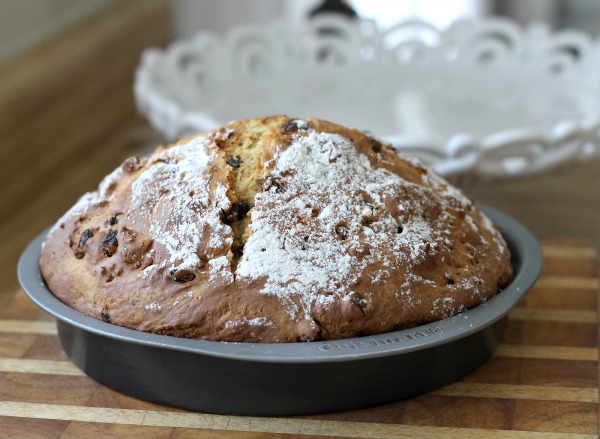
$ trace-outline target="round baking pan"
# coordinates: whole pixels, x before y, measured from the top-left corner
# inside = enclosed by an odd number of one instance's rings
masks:
[[[501,231],[511,250],[516,276],[509,286],[485,303],[450,318],[405,330],[344,340],[301,343],[229,343],[184,339],[141,332],[120,327],[88,317],[61,303],[46,287],[39,270],[40,252],[46,233],[40,235],[27,246],[19,261],[18,274],[23,288],[32,301],[57,319],[58,336],[66,354],[87,375],[108,387],[139,398],[162,404],[211,413],[264,416],[305,414],[352,409],[389,402],[433,390],[457,380],[489,358],[501,341],[508,314],[539,276],[543,260],[539,243],[525,227],[507,215],[489,207],[480,206]]]

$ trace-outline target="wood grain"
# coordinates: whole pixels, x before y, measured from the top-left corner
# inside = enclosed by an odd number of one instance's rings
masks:
[[[69,424],[69,421],[61,421],[41,419],[28,419],[24,423],[22,418],[0,416],[0,430],[2,439],[59,439]]]
[[[599,380],[598,341],[598,278],[597,253],[593,246],[569,243],[564,260],[583,258],[597,262],[581,264],[595,269],[586,275],[577,268],[557,274],[550,269],[545,270],[540,280],[518,307],[510,313],[505,340],[491,359],[462,379],[441,389],[406,400],[347,412],[291,417],[245,417],[196,413],[139,400],[104,387],[81,373],[61,352],[52,321],[20,292],[0,311],[0,357],[0,438],[73,438],[94,439],[98,437],[151,438],[283,438],[287,437],[410,438],[512,438],[589,439],[598,437]],[[561,267],[561,241],[546,243],[550,248],[547,258],[554,259],[554,266]],[[569,286],[568,279],[579,279],[576,290]]]
[[[564,276],[547,276],[542,278],[536,286],[536,288],[547,289],[559,289],[566,292],[574,290],[589,290],[596,291],[600,285],[600,280],[594,277]]]
[[[0,320],[0,333],[23,334],[51,334],[53,335],[57,333],[56,326],[54,321],[35,321],[13,320],[7,320]]]
[[[598,357],[598,348],[589,348],[549,345],[551,346],[539,346],[522,344],[518,345],[513,345],[505,343],[501,345],[495,353],[496,356],[508,356],[524,358],[549,359],[570,360],[596,361]]]
[[[598,375],[596,360],[584,361],[556,360],[529,358],[521,358],[519,366],[519,383],[525,385],[546,386],[595,388],[598,380]]]
[[[61,361],[43,360],[11,358],[0,358],[0,371],[5,372],[31,373],[40,374],[58,375],[79,376],[83,376],[83,373],[69,361]]]
[[[597,159],[583,165],[538,176],[477,184],[466,184],[462,186],[467,193],[479,201],[495,207],[514,217],[535,233],[538,238],[566,238],[592,241],[594,245],[600,245],[600,176],[600,160]]]
[[[517,308],[510,312],[510,318],[514,320],[535,320],[561,322],[586,323],[596,324],[598,321],[598,314],[596,310],[570,310],[558,309],[550,310],[546,309],[524,308]]]
[[[364,423],[285,418],[257,418],[200,414],[100,408],[33,403],[7,403],[0,401],[0,415],[5,416],[72,421],[97,424],[112,424],[157,427],[168,427],[218,431],[224,437],[228,437],[227,432],[255,432],[293,434],[299,436],[312,436],[316,435],[337,437],[386,439],[394,437],[441,439],[458,436],[484,438],[533,438],[568,439],[593,438],[592,434],[584,433],[574,434],[546,431],[539,435],[531,431],[505,430],[496,430],[477,428],[465,428],[375,423]],[[95,424],[89,431],[94,432],[99,427]],[[86,430],[79,432],[88,438]]]
[[[548,386],[536,386],[520,384],[516,385],[504,384],[496,384],[466,383],[457,382],[431,393],[440,395],[453,396],[467,396],[474,397],[512,399],[518,400],[523,399],[532,400],[589,402],[598,403],[598,390],[595,388],[583,388]]]

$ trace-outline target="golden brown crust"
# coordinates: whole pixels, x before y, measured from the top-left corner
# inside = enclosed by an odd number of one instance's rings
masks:
[[[52,228],[42,252],[41,271],[51,291],[62,301],[89,316],[134,329],[175,336],[224,341],[277,342],[343,338],[380,333],[438,320],[481,303],[511,281],[513,273],[508,250],[498,231],[467,197],[412,159],[400,156],[390,147],[364,133],[317,119],[300,120],[278,116],[235,122],[217,130],[181,141],[144,158],[130,158],[102,182],[97,192],[87,194]]]

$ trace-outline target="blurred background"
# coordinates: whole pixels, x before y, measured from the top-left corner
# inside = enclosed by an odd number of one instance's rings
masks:
[[[144,48],[165,47],[171,42],[208,30],[222,35],[243,24],[267,24],[278,18],[298,24],[331,2],[320,0],[172,0],[93,0],[3,0],[0,4],[0,246],[0,301],[17,290],[16,265],[19,254],[32,238],[50,225],[86,191],[95,189],[100,179],[131,155],[149,150],[166,141],[136,110],[133,94],[134,74]],[[462,182],[463,190],[477,199],[505,211],[523,222],[541,239],[580,239],[600,244],[600,166],[597,160],[586,164],[564,168],[542,175],[493,183]],[[347,5],[361,17],[374,19],[382,28],[407,17],[425,19],[442,28],[457,19],[505,15],[524,25],[541,20],[553,29],[575,28],[596,36],[600,33],[600,3],[596,0],[445,0],[348,0]]]

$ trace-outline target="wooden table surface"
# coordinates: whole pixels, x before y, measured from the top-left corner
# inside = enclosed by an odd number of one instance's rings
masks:
[[[369,438],[409,437],[414,438],[598,438],[599,401],[598,314],[600,286],[597,248],[584,242],[544,241],[545,266],[543,274],[533,289],[510,315],[507,333],[502,345],[488,362],[458,382],[428,394],[389,404],[354,411],[313,416],[268,418],[228,416],[189,412],[142,401],[111,390],[93,381],[77,369],[61,351],[53,319],[40,310],[20,290],[0,311],[0,439],[73,438],[228,438],[340,437]]]
[[[37,308],[16,288],[15,263],[25,244],[66,210],[84,191],[95,188],[100,178],[148,142],[147,123],[136,115],[131,92],[133,73],[142,49],[154,45],[165,45],[171,38],[166,0],[114,2],[106,11],[56,36],[20,58],[0,67],[0,135],[1,179],[7,180],[0,194],[0,403],[0,439],[59,438],[231,438],[336,437],[491,438],[495,437],[584,438],[598,437],[598,300],[599,286],[597,245],[599,237],[598,207],[600,162],[568,175],[469,188],[468,193],[519,218],[539,236],[576,236],[591,240],[577,243],[555,240],[545,242],[546,267],[542,279],[511,316],[505,342],[491,360],[459,382],[435,392],[404,401],[356,411],[307,417],[254,418],[192,413],[148,403],[114,392],[86,377],[62,354],[53,320]]]

